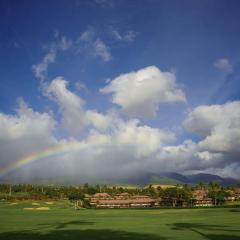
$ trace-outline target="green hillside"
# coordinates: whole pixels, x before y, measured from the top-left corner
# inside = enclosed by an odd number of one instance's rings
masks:
[[[150,180],[149,184],[153,184],[166,185],[170,185],[183,184],[182,182],[172,178],[164,176],[152,176],[150,179]]]

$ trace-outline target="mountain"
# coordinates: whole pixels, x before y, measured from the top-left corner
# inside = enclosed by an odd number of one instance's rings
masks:
[[[153,173],[141,174],[137,176],[125,179],[124,180],[125,183],[129,183],[136,184],[141,186],[149,184],[163,184],[161,185],[167,184],[171,185],[182,184],[191,184],[193,185],[198,183],[201,182],[206,184],[212,181],[213,182],[218,182],[220,185],[225,186],[235,185],[240,184],[240,181],[236,179],[232,178],[224,178],[217,175],[202,173],[189,175],[185,175],[174,172],[162,172],[158,174]]]
[[[222,185],[224,186],[233,185],[239,184],[240,182],[239,180],[232,178],[224,178],[217,175],[202,173],[198,173],[200,174],[188,175],[187,177],[193,185],[194,184],[201,182],[204,183],[208,183],[212,181],[213,182],[217,182]]]
[[[160,175],[173,179],[174,179],[179,182],[182,183],[189,183],[190,181],[185,175],[174,172],[164,172],[166,173],[162,172],[164,173],[160,173]]]
[[[11,183],[15,184],[20,183],[45,184],[77,185],[81,185],[87,182],[90,184],[102,184],[111,185],[131,184],[140,186],[144,186],[149,184],[170,185],[185,184],[189,184],[194,185],[200,182],[207,184],[211,181],[216,182],[223,186],[228,186],[240,184],[240,180],[232,178],[224,178],[217,175],[202,173],[189,175],[185,175],[174,172],[161,172],[157,174],[155,173],[140,173],[133,175],[129,177],[125,177],[121,178],[117,177],[102,178],[102,179],[92,177],[88,180],[84,179],[64,176],[57,178],[37,178],[29,180],[25,180],[19,177],[11,178],[4,178],[0,179],[0,183]]]

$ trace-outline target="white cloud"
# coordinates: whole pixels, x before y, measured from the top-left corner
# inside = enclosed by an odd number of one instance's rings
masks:
[[[16,114],[11,115],[0,113],[0,161],[0,166],[2,167],[11,163],[22,157],[26,156],[26,154],[34,153],[53,145],[56,144],[56,139],[52,135],[55,129],[55,121],[52,116],[47,113],[41,113],[33,111],[34,110],[30,108],[22,101],[21,101]]]
[[[77,134],[77,133],[81,132],[85,124],[86,118],[85,120],[85,115],[83,107],[84,105],[84,101],[79,97],[67,89],[67,86],[68,82],[61,77],[57,77],[51,82],[46,91],[46,94],[51,97],[56,101],[60,108],[61,113],[63,117],[62,119],[62,123],[63,127],[73,134]]]
[[[204,149],[215,152],[239,152],[240,140],[240,104],[239,100],[234,102],[229,102],[222,105],[218,105],[202,106],[197,107],[189,113],[184,123],[186,129],[199,134],[203,137],[203,141],[199,142],[199,146]]]
[[[229,60],[226,58],[221,58],[217,60],[214,64],[215,67],[228,73],[231,73],[233,71],[233,67]]]
[[[88,54],[95,57],[99,57],[104,62],[109,62],[112,58],[111,52],[109,46],[105,43],[104,43],[102,39],[96,37],[96,33],[94,28],[90,27],[87,31],[83,32],[77,40],[73,40],[64,35],[60,35],[57,30],[54,35],[55,41],[50,44],[46,48],[47,52],[39,63],[32,66],[32,69],[36,78],[40,80],[41,86],[45,92],[47,76],[48,68],[50,64],[55,63],[58,53],[61,52],[66,51],[74,47],[78,53],[83,46],[81,44],[85,44],[84,46]]]
[[[89,91],[87,87],[83,82],[77,81],[76,81],[74,85],[75,85],[75,89],[78,91],[83,90],[87,92],[88,94]]]
[[[83,100],[77,95],[67,89],[67,81],[60,77],[58,77],[51,82],[48,89],[48,93],[58,104],[63,117],[62,122],[64,128],[69,130],[71,134],[77,134],[81,132],[85,126],[92,126],[88,140],[89,143],[100,144],[112,144],[118,146],[129,146],[134,147],[137,155],[146,155],[158,151],[163,144],[164,143],[172,141],[176,138],[173,133],[150,127],[145,125],[141,127],[139,120],[133,119],[125,121],[119,116],[117,112],[111,111],[104,115],[94,110],[85,110]]]
[[[72,47],[73,43],[73,41],[65,36],[62,36],[59,40],[58,44],[57,42],[57,46],[60,50],[64,51],[67,50]]]
[[[32,68],[36,78],[37,78],[41,81],[42,85],[46,79],[47,72],[49,64],[54,63],[56,59],[58,51],[65,51],[72,47],[73,43],[73,41],[65,36],[61,36],[60,38],[59,34],[55,34],[55,38],[57,38],[56,42],[52,42],[49,48],[48,47],[48,51],[45,55],[40,63],[36,64],[33,65]]]
[[[94,28],[89,28],[89,29],[81,34],[78,40],[78,42],[82,42],[85,43],[85,47],[88,53],[89,54],[93,56],[101,58],[103,62],[109,62],[112,58],[112,57],[109,46],[101,39],[98,37],[96,37],[96,34]]]
[[[128,31],[122,34],[120,34],[120,32],[115,29],[112,29],[111,32],[114,37],[118,40],[121,41],[130,42],[134,41],[137,35],[136,32],[135,32],[131,30]]]
[[[68,150],[63,154],[40,160],[34,164],[30,164],[22,169],[18,170],[19,174],[30,178],[37,177],[52,177],[63,176],[85,181],[99,181],[99,179],[114,179],[128,177],[137,174],[151,172],[156,173],[168,171],[185,172],[200,171],[221,173],[221,168],[225,176],[237,176],[240,170],[238,160],[231,158],[224,152],[216,152],[211,149],[203,149],[201,145],[190,140],[184,142],[178,145],[171,145],[175,139],[174,133],[155,128],[145,125],[141,125],[140,121],[136,119],[124,120],[115,112],[110,112],[105,115],[103,115],[94,110],[87,110],[81,109],[84,118],[90,128],[86,135],[81,141],[74,139],[72,134],[67,138],[61,138],[57,140],[54,136],[55,128],[55,121],[50,114],[35,112],[24,104],[21,104],[16,115],[0,114],[0,145],[1,167],[20,158],[55,145],[65,146]],[[56,79],[51,83],[50,92],[51,96],[57,101],[63,114],[68,114],[72,116],[72,123],[77,126],[71,131],[78,130],[77,122],[79,117],[66,110],[70,103],[78,109],[80,103],[76,98],[77,96],[66,88],[67,82],[62,79]],[[236,124],[232,120],[231,124]],[[67,103],[62,101],[66,99]]]
[[[23,136],[40,135],[44,136],[45,134],[47,135],[54,129],[55,123],[51,116],[49,114],[45,113],[41,113],[35,112],[30,108],[26,105],[26,103],[21,100],[20,104],[19,102],[19,107],[17,111],[17,116],[13,115],[8,115],[1,113],[0,114],[0,126],[1,138],[6,138],[14,140],[23,137]]]
[[[54,136],[55,122],[49,114],[36,112],[22,104],[18,110],[17,115],[8,115],[1,113],[0,118],[0,129],[1,133],[0,140],[1,144],[0,146],[1,166],[6,165],[30,154],[50,147],[58,145],[70,150],[63,154],[44,159],[40,159],[37,163],[31,164],[17,171],[21,179],[29,179],[41,177],[53,177],[62,176],[91,181],[94,177],[98,180],[107,176],[110,178],[129,176],[137,171],[143,171],[150,157],[157,153],[167,142],[172,142],[175,138],[173,133],[150,127],[145,125],[141,126],[138,120],[133,120],[125,121],[114,113],[105,116],[106,120],[98,112],[89,110],[85,111],[85,118],[92,122],[92,127],[84,140],[79,141],[71,137],[65,139],[61,137],[58,141]],[[61,104],[63,113],[73,113],[66,110],[69,102],[75,106],[80,103],[65,89],[66,83],[63,79],[53,80],[50,86],[49,90],[52,97]],[[63,96],[66,98],[68,103],[63,103]],[[75,120],[72,119],[73,125]]]
[[[149,156],[149,154],[154,153],[159,150],[161,146],[167,142],[170,142],[176,139],[173,133],[161,130],[156,128],[152,128],[148,126],[144,125],[145,126],[139,126],[139,121],[137,120],[131,120],[127,122],[125,122],[120,124],[119,128],[115,136],[114,137],[118,144],[123,145],[131,145],[135,147],[136,149],[136,153],[140,156]]]
[[[221,173],[221,168],[224,176],[239,176],[240,169],[239,164],[240,128],[240,101],[235,101],[220,105],[200,106],[190,111],[184,123],[185,128],[200,135],[202,139],[198,142],[187,140],[174,146],[175,133],[141,124],[140,120],[136,118],[126,119],[118,110],[108,110],[106,114],[101,113],[94,109],[85,109],[85,102],[78,94],[71,91],[68,87],[68,81],[61,77],[57,77],[47,84],[44,94],[57,103],[61,116],[61,125],[69,134],[61,136],[58,122],[50,114],[37,112],[27,106],[24,102],[20,103],[17,113],[12,115],[0,113],[0,166],[4,166],[32,153],[60,144],[69,145],[69,150],[62,155],[49,158],[45,161],[40,161],[23,169],[24,177],[27,170],[29,178],[37,177],[62,176],[67,176],[86,181],[97,180],[107,178],[127,177],[141,173],[151,172],[156,173],[167,171],[185,172],[197,171],[216,172]],[[182,90],[177,86],[174,73],[168,72],[162,72],[155,65],[137,71],[121,75],[110,81],[106,87],[100,90],[104,93],[113,93],[112,101],[120,106],[122,110],[132,116],[147,117],[155,115],[161,103],[185,102],[186,98]],[[56,55],[48,60],[44,60],[39,76],[47,70],[48,64],[55,60]],[[65,49],[72,44],[62,40],[61,49]],[[89,39],[86,34],[84,39]]]
[[[104,62],[106,62],[110,61],[112,57],[108,46],[102,41],[103,40],[98,39],[94,42],[95,51],[94,55],[101,57]]]
[[[151,154],[155,153],[160,150],[161,147],[165,144],[171,142],[175,140],[175,135],[171,132],[166,131],[159,129],[150,127],[145,125],[143,126],[140,125],[138,120],[134,119],[128,121],[124,121],[119,118],[111,125],[111,132],[101,133],[101,134],[96,131],[91,132],[90,137],[89,135],[90,142],[98,142],[98,139],[100,144],[109,144],[117,146],[124,146],[128,148],[131,147],[134,151],[137,157],[149,156]]]
[[[203,151],[199,148],[198,144],[191,140],[187,140],[182,143],[178,145],[172,146],[166,146],[162,148],[159,152],[157,156],[157,162],[155,162],[155,167],[158,166],[161,170],[160,172],[170,171],[179,172],[183,172],[196,170],[201,171],[205,171],[210,168],[215,168],[219,167],[223,168],[227,163],[224,159],[223,154],[219,153],[212,153],[207,151]]]
[[[47,71],[48,69],[49,64],[54,63],[56,58],[56,53],[57,55],[56,49],[52,48],[54,49],[50,49],[50,51],[43,57],[42,61],[38,64],[33,65],[33,67],[32,68],[37,79],[38,78],[42,83],[45,80]]]
[[[213,168],[215,169],[210,168],[206,170],[206,172],[213,173],[217,175],[219,175],[225,177],[229,177],[239,179],[240,173],[240,164],[235,162],[236,163],[232,163],[228,164],[224,167],[223,168],[219,167]]]
[[[87,110],[86,112],[86,116],[87,122],[93,126],[95,128],[101,131],[105,131],[111,126],[113,122],[116,117],[116,115],[112,112],[107,113],[109,114],[104,115],[100,113],[95,110]]]
[[[62,125],[65,129],[69,131],[70,134],[77,135],[82,131],[84,127],[90,125],[94,127],[99,130],[106,130],[109,126],[113,120],[114,114],[110,112],[108,114],[104,115],[100,113],[95,110],[85,110],[84,105],[84,100],[79,96],[71,91],[67,87],[69,82],[61,77],[57,77],[50,83],[46,89],[45,94],[55,101],[58,105],[60,109],[62,116]]]
[[[127,74],[122,74],[114,79],[105,87],[100,90],[103,93],[113,93],[112,102],[120,106],[124,112],[128,113],[130,116],[143,117],[150,117],[155,116],[161,103],[186,102],[186,98],[182,90],[177,87],[176,82],[175,75],[170,72],[163,72],[155,66],[151,66],[139,70],[135,72],[125,73]]]
[[[92,42],[95,37],[95,29],[93,27],[89,27],[88,30],[87,30],[80,35],[79,40],[82,41],[88,42]]]

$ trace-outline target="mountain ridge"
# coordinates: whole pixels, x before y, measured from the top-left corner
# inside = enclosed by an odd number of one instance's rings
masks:
[[[29,180],[29,181],[18,178],[12,179],[12,180],[5,178],[0,179],[0,183],[11,183],[15,184],[20,183],[45,184],[76,185],[81,185],[87,182],[90,184],[104,184],[109,185],[115,184],[113,185],[120,184],[118,185],[125,184],[133,184],[138,186],[142,186],[152,184],[166,185],[187,184],[194,185],[200,182],[206,184],[210,182],[217,182],[223,186],[230,186],[240,184],[240,180],[233,178],[226,178],[216,175],[212,174],[202,173],[187,175],[182,174],[175,172],[161,172],[159,173],[143,173],[135,175],[130,177],[118,178],[114,178],[96,179],[92,178],[88,181],[80,178],[67,177],[49,178],[48,179],[42,178],[37,178]]]

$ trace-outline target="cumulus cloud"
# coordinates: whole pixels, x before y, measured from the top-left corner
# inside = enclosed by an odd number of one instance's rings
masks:
[[[171,132],[166,131],[156,128],[152,128],[145,125],[141,126],[139,121],[136,119],[132,119],[128,121],[124,121],[119,118],[114,122],[112,123],[110,132],[100,133],[96,131],[91,131],[88,141],[105,145],[112,145],[130,147],[134,149],[136,156],[140,157],[145,156],[149,156],[149,154],[155,153],[165,144],[171,142],[175,140],[175,135]]]
[[[192,110],[188,115],[184,123],[186,129],[201,135],[203,139],[199,144],[200,147],[207,150],[215,152],[239,152],[240,140],[240,103],[238,100],[233,102],[229,102],[222,105],[199,106]]]
[[[17,110],[16,114],[8,114],[0,113],[0,161],[0,166],[3,167],[23,157],[27,154],[33,153],[39,151],[55,144],[56,144],[56,140],[53,134],[55,127],[55,121],[52,116],[47,113],[43,113],[37,112],[30,108],[22,101],[21,101]]]
[[[77,135],[82,132],[84,127],[90,125],[94,127],[99,130],[106,130],[111,123],[113,119],[114,115],[111,113],[104,115],[100,113],[95,110],[86,110],[84,107],[85,102],[80,96],[73,92],[68,89],[68,81],[62,77],[58,77],[51,81],[51,82],[46,89],[45,94],[52,99],[58,104],[62,118],[62,125],[70,134]]]
[[[83,181],[96,182],[100,180],[113,179],[128,178],[133,175],[149,172],[156,173],[167,171],[186,172],[202,171],[211,173],[223,171],[224,176],[236,176],[240,169],[237,158],[238,154],[234,154],[234,149],[230,148],[225,151],[210,147],[203,147],[202,142],[214,133],[213,129],[218,125],[229,127],[239,128],[238,113],[231,115],[231,109],[240,107],[238,102],[215,106],[226,114],[222,114],[225,120],[217,120],[209,116],[209,112],[201,109],[207,109],[214,106],[200,106],[189,113],[185,122],[185,127],[202,134],[203,139],[198,142],[187,140],[179,144],[174,144],[176,137],[174,133],[165,130],[144,125],[137,119],[124,119],[115,111],[109,112],[105,115],[94,110],[84,109],[84,105],[79,96],[67,89],[67,81],[59,77],[49,84],[49,93],[52,99],[57,102],[63,117],[62,122],[68,128],[71,121],[70,130],[76,132],[87,126],[87,131],[80,140],[75,139],[73,134],[55,139],[56,122],[50,114],[37,112],[30,108],[22,101],[15,115],[0,113],[0,145],[1,167],[20,158],[52,146],[63,146],[70,149],[63,154],[42,160],[18,170],[21,176],[36,177],[55,177],[64,176]],[[203,132],[198,119],[198,115],[208,130]],[[84,118],[84,123],[79,130],[78,124]],[[67,115],[72,120],[66,119]],[[80,115],[76,114],[80,109]],[[76,125],[76,129],[71,128]],[[192,124],[196,121],[197,125]],[[213,115],[217,113],[213,111]]]
[[[178,145],[166,146],[157,154],[157,163],[159,167],[163,171],[173,171],[182,172],[192,170],[200,170],[204,171],[210,167],[214,167],[219,166],[222,162],[222,154],[213,154],[209,152],[205,151],[201,151],[197,143],[196,143],[191,140],[187,140],[182,143]]]
[[[1,166],[7,165],[11,162],[13,162],[34,152],[38,152],[51,146],[65,146],[70,149],[66,153],[42,160],[18,170],[19,175],[23,178],[44,177],[49,177],[66,176],[77,179],[82,179],[91,181],[106,177],[106,173],[109,178],[122,177],[128,177],[138,171],[143,171],[147,160],[162,148],[166,143],[174,141],[175,137],[173,133],[144,125],[140,125],[139,121],[135,119],[125,121],[113,113],[112,119],[109,117],[107,124],[100,114],[96,111],[86,110],[86,117],[95,119],[90,130],[86,137],[81,140],[77,140],[72,137],[56,139],[54,136],[55,122],[49,114],[36,112],[29,108],[25,105],[21,105],[15,115],[8,115],[1,113],[0,118],[0,127],[1,133],[0,140],[1,144],[0,151],[1,158],[6,162],[1,162]],[[65,94],[64,83],[63,79],[56,84],[56,79],[51,86],[54,90],[56,95],[64,89]],[[74,105],[76,100],[72,95],[64,95]]]
[[[109,84],[100,90],[103,93],[112,93],[112,102],[120,106],[122,110],[131,116],[142,117],[150,117],[155,116],[160,104],[163,103],[186,102],[186,98],[184,92],[177,86],[176,82],[176,78],[174,74],[170,72],[163,72],[155,66],[150,66],[134,72],[123,74],[111,80]]]
[[[45,113],[41,113],[35,112],[30,108],[27,105],[22,99],[19,103],[19,107],[17,110],[17,115],[9,115],[1,113],[0,112],[1,132],[1,137],[3,141],[6,138],[14,140],[14,139],[18,139],[24,136],[39,135],[43,135],[41,136],[48,135],[54,129],[55,123],[55,122],[49,114]]]
[[[114,121],[115,122],[117,118],[116,112],[110,111],[106,114],[105,115],[96,111],[97,110],[87,110],[85,113],[86,121],[87,119],[88,124],[90,124],[95,128],[98,130],[103,131],[105,131],[110,128]]]
[[[62,124],[65,129],[69,130],[69,132],[73,134],[75,133],[79,133],[83,128],[85,124],[85,119],[83,107],[84,105],[84,101],[79,97],[67,89],[67,86],[68,82],[61,77],[57,77],[51,82],[46,91],[46,94],[56,101],[60,108],[61,113],[63,117],[62,120]]]
[[[215,67],[219,69],[228,73],[231,73],[233,71],[233,67],[229,60],[226,58],[221,58],[217,60],[214,64]]]
[[[202,171],[212,173],[218,173],[225,176],[239,176],[240,170],[239,160],[240,132],[240,101],[229,102],[221,105],[212,105],[198,106],[189,112],[183,124],[186,130],[197,134],[202,138],[197,142],[190,140],[175,144],[177,137],[174,132],[144,124],[140,121],[140,117],[150,117],[155,115],[160,105],[164,103],[187,102],[184,92],[177,86],[175,74],[168,72],[163,72],[155,66],[150,66],[137,71],[123,74],[110,81],[100,92],[112,94],[112,102],[120,106],[121,110],[117,109],[112,109],[102,113],[94,109],[87,109],[84,101],[80,95],[81,91],[75,93],[69,89],[68,81],[62,77],[57,77],[45,85],[44,96],[57,103],[61,116],[59,121],[51,114],[38,112],[29,107],[24,101],[20,101],[19,106],[15,114],[0,113],[0,167],[4,167],[17,160],[34,152],[38,152],[53,146],[66,146],[67,151],[63,154],[42,160],[18,170],[21,176],[36,177],[49,177],[66,176],[83,181],[96,182],[100,179],[118,179],[148,172],[157,173],[166,171],[187,172]],[[56,59],[54,54],[46,60],[39,72],[40,79],[42,73],[44,78],[48,65]],[[71,43],[62,37],[57,47],[63,50],[70,47]],[[92,38],[91,33],[86,34],[81,36],[86,41]],[[68,132],[61,136],[60,127],[65,128]]]

